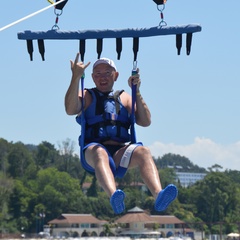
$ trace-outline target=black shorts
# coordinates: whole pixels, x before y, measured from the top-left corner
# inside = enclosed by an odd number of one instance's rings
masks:
[[[104,145],[105,147],[109,152],[112,157],[115,153],[116,152],[120,149],[124,147],[126,145]]]

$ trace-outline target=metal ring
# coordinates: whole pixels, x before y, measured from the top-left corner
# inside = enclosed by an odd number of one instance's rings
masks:
[[[166,21],[162,20],[159,24],[159,27],[167,26],[167,25]]]
[[[58,9],[55,8],[54,11],[55,15],[60,16],[62,15],[63,11],[64,10],[59,10],[60,11],[58,14],[57,10],[58,11]]]
[[[58,25],[56,23],[54,26],[53,24],[52,30],[59,30],[60,29]]]
[[[158,4],[157,7],[158,11],[162,12],[165,8],[165,4],[160,5],[163,7],[160,9],[159,6]]]

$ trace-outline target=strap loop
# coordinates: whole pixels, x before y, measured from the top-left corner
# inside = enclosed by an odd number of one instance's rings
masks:
[[[122,38],[116,38],[116,45],[117,59],[120,60],[120,58],[122,50]]]
[[[134,37],[133,40],[133,45],[134,59],[135,63],[137,60],[137,55],[139,48],[139,37]]]

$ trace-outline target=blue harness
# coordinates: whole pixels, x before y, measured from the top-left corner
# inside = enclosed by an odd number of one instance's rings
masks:
[[[130,115],[127,110],[122,104],[119,96],[123,91],[110,92],[104,93],[100,92],[95,88],[86,90],[92,95],[92,102],[85,111],[85,117],[86,121],[85,130],[85,134],[84,138],[86,143],[95,142],[104,142],[108,140],[112,140],[123,143],[130,142],[130,135],[128,130],[131,124]],[[77,117],[76,120],[81,126],[81,121],[80,117]]]
[[[76,121],[81,125],[81,134],[79,138],[80,151],[80,155],[81,163],[84,169],[90,173],[94,173],[96,171],[89,165],[88,165],[85,159],[84,152],[89,146],[94,145],[100,146],[105,149],[108,154],[109,160],[109,164],[114,176],[122,178],[125,175],[132,153],[137,146],[142,146],[142,143],[136,143],[135,125],[135,121],[134,108],[136,100],[136,87],[134,84],[132,87],[132,110],[130,118],[126,119],[127,118],[121,116],[121,114],[115,116],[121,120],[121,118],[124,118],[125,123],[121,123],[125,125],[128,121],[128,129],[130,127],[130,136],[125,134],[119,136],[118,141],[126,142],[130,141],[131,143],[125,152],[123,156],[120,164],[117,168],[113,159],[111,155],[105,147],[97,140],[101,139],[96,134],[96,139],[92,142],[88,142],[88,137],[89,133],[85,130],[90,128],[90,132],[92,131],[92,126],[101,122],[103,122],[102,116],[100,115],[92,121],[87,120],[86,115],[84,108],[84,101],[82,97],[82,104],[81,115],[76,117]],[[83,97],[84,95],[84,75],[81,78],[81,91]],[[119,127],[124,129],[124,126],[120,124],[119,120]],[[105,140],[103,136],[103,141],[107,140],[108,136],[107,135]],[[92,96],[96,95],[93,92]],[[89,124],[93,125],[89,127]],[[99,129],[99,126],[96,127]],[[112,140],[111,136],[110,137]]]

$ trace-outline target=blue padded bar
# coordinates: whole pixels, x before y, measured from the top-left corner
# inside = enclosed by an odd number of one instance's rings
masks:
[[[202,28],[197,24],[187,24],[189,25],[173,26],[165,26],[159,27],[132,29],[134,28],[110,30],[112,29],[98,30],[93,30],[63,31],[59,30],[37,31],[32,31],[28,30],[23,32],[18,32],[18,39],[25,40],[51,39],[60,39],[65,40],[69,39],[73,40],[75,39],[79,40],[84,39],[92,39],[115,38],[125,38],[132,37],[130,38],[148,37],[162,35],[172,35],[188,33],[200,32]]]

